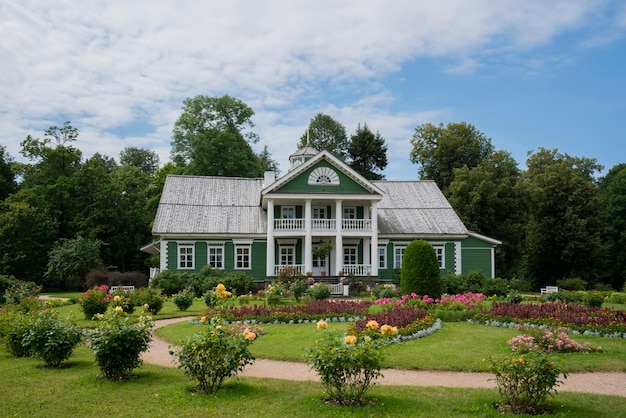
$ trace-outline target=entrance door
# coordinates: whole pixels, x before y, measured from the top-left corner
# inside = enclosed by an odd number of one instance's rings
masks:
[[[328,272],[327,268],[328,264],[328,256],[324,258],[319,258],[318,256],[314,255],[313,256],[313,271],[312,271],[314,276],[320,276],[323,272],[327,273]]]

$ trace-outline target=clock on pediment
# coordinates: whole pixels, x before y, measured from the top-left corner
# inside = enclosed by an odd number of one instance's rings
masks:
[[[318,167],[311,172],[308,178],[308,185],[339,185],[340,183],[338,174],[332,169],[328,167]]]

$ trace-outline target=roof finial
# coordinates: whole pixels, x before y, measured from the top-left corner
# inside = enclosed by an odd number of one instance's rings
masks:
[[[310,129],[307,129],[307,146],[310,146]]]

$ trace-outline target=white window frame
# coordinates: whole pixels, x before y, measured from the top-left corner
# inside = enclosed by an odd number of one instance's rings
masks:
[[[351,207],[347,206],[349,207],[343,207],[343,211],[342,218],[345,219],[356,219],[357,217],[357,212],[356,207]]]
[[[378,262],[378,268],[381,269],[387,269],[387,246],[385,245],[379,245],[378,248],[377,256]]]
[[[195,242],[177,242],[177,268],[180,270],[191,270],[195,269]]]
[[[296,210],[295,206],[282,206],[281,209],[281,219],[295,219],[296,217]],[[288,216],[291,215],[293,216]]]
[[[207,242],[207,265],[217,269],[224,269],[225,254],[224,247],[224,242]],[[212,256],[216,260],[220,261],[212,263]],[[214,254],[210,253],[214,252]]]
[[[325,206],[316,206],[312,207],[312,218],[315,219],[328,219],[327,214],[327,207]]]
[[[435,250],[440,269],[445,269],[445,244],[431,244]]]
[[[394,255],[394,269],[401,268],[403,255],[405,250],[408,245],[408,243],[394,243],[393,247],[394,251],[393,253]]]
[[[344,246],[343,251],[343,264],[346,265],[357,265],[358,263],[358,250],[357,246]]]
[[[294,245],[279,245],[279,265],[284,266],[291,266],[295,265],[296,255],[296,250]],[[283,254],[283,250],[287,251]]]
[[[234,253],[234,270],[250,270],[252,267],[252,244],[235,244]]]

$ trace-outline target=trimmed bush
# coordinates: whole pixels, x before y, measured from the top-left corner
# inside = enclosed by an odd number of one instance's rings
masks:
[[[127,379],[135,368],[139,367],[143,363],[139,355],[148,349],[151,338],[152,323],[149,317],[141,316],[136,323],[119,308],[101,317],[97,328],[92,332],[90,337],[91,341],[90,348],[94,352],[96,363],[104,377],[109,380],[118,380]]]
[[[73,351],[83,340],[83,332],[81,327],[75,323],[59,318],[55,310],[45,310],[40,312],[28,322],[28,332],[23,336],[23,345],[30,352],[33,357],[42,361],[49,367],[59,367],[62,362],[66,360],[71,356]]]
[[[564,278],[566,279],[557,280],[556,282],[559,289],[574,291],[583,291],[587,289],[588,282],[580,278]]]
[[[79,300],[79,303],[86,319],[91,320],[96,315],[105,313],[113,297],[109,293],[109,287],[105,285],[100,286],[97,286],[83,293],[83,294]]]
[[[601,293],[593,291],[588,291],[590,292],[587,292],[584,298],[584,302],[585,306],[591,307],[595,307],[600,308],[604,302],[604,298]]]
[[[173,301],[180,311],[186,311],[193,304],[194,300],[194,296],[191,292],[185,291],[184,292],[180,292],[174,295],[173,296]]]
[[[435,249],[428,242],[421,240],[417,240],[410,243],[405,250],[402,261],[401,280],[401,290],[403,294],[409,294],[413,293],[437,297],[441,297],[441,282],[438,262]]]
[[[316,283],[310,287],[307,291],[308,296],[315,300],[322,300],[330,298],[331,293],[331,289],[328,285],[321,283]]]
[[[165,297],[161,293],[161,289],[149,288],[141,289],[137,292],[139,303],[142,307],[145,307],[153,316],[159,313],[162,308],[165,301]]]

